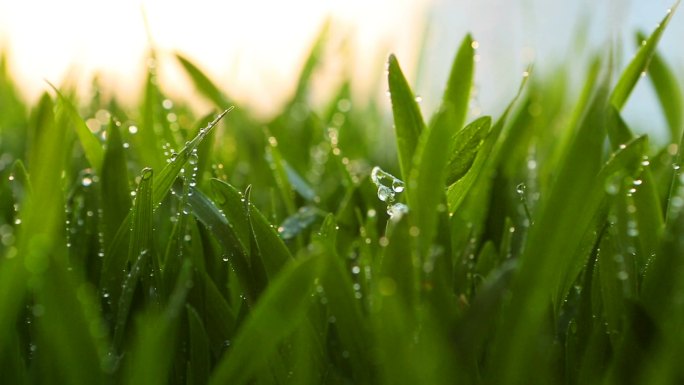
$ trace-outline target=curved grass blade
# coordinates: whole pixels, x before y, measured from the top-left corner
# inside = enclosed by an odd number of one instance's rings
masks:
[[[491,126],[491,117],[485,116],[475,120],[454,135],[452,139],[452,149],[449,162],[446,169],[447,174],[446,179],[447,186],[450,186],[465,176],[472,166],[480,149],[484,143]]]
[[[63,109],[74,127],[86,157],[92,168],[99,176],[102,171],[102,164],[104,156],[104,151],[100,142],[96,136],[92,133],[83,120],[74,106],[55,86],[48,82],[49,86],[54,90],[57,95],[57,108]]]
[[[449,213],[453,213],[459,208],[466,196],[482,173],[487,167],[487,165],[498,163],[489,159],[493,158],[495,161],[498,157],[498,152],[494,151],[498,139],[504,128],[507,118],[526,86],[531,69],[527,69],[516,95],[511,101],[501,116],[489,131],[489,124],[490,120],[482,122],[484,125],[481,129],[487,132],[487,136],[479,147],[475,159],[470,167],[462,177],[448,187],[447,192],[447,201]],[[468,157],[464,153],[464,159]]]
[[[182,150],[178,153],[176,157],[161,170],[156,177],[154,189],[154,206],[156,207],[164,198],[170,189],[183,167],[193,154],[200,144],[225,115],[235,108],[231,107],[221,113],[204,128],[199,130],[198,135],[185,145]]]
[[[179,53],[175,53],[175,57],[189,76],[198,91],[208,99],[214,103],[214,105],[221,108],[232,103],[229,100],[211,80],[206,74],[187,58]]]
[[[671,136],[669,140],[673,143],[678,143],[682,135],[682,129],[684,122],[684,99],[676,77],[672,70],[656,50],[652,55],[647,72],[655,91],[668,124]],[[641,42],[646,40],[646,36],[642,33],[637,33],[637,41],[640,45]]]
[[[674,12],[679,4],[679,0],[677,1],[662,20],[658,26],[652,33],[638,51],[620,77],[610,96],[610,102],[616,109],[621,110],[624,106],[628,98],[642,74],[648,67],[652,57],[655,54],[657,45]]]
[[[218,179],[212,179],[211,184],[218,204],[224,211],[228,217],[232,218],[236,232],[245,244],[249,244],[250,237],[254,237],[257,249],[250,252],[257,252],[269,279],[273,279],[285,264],[292,259],[292,255],[274,228],[257,208],[249,202],[249,189],[245,197],[232,186]],[[245,204],[246,206],[246,218],[245,215]]]
[[[267,275],[271,280],[276,277],[289,260],[293,259],[292,255],[280,236],[262,213],[251,203],[248,204],[248,214],[251,226],[252,233],[262,262]]]
[[[313,289],[314,279],[318,277],[323,266],[323,256],[314,256],[293,261],[284,267],[280,273],[267,288],[240,328],[231,349],[217,365],[211,376],[209,384],[242,384],[247,383],[257,371],[265,367],[270,357],[277,352],[282,341],[294,331],[306,317],[306,313],[311,304],[310,295]]]
[[[229,218],[220,212],[210,199],[200,191],[191,186],[191,193],[187,199],[190,206],[195,217],[207,227],[214,235],[223,248],[225,252],[231,255],[229,260],[239,280],[249,304],[255,299],[260,288],[265,287],[265,282],[257,282],[253,273],[256,264],[248,262],[249,252],[249,243],[243,245],[236,228],[240,228],[242,233],[244,226],[244,214],[240,215],[237,208],[233,208],[227,213],[232,216]],[[243,203],[240,202],[239,208],[243,208]]]
[[[414,95],[410,88],[394,55],[390,55],[387,66],[388,70],[388,81],[395,127],[397,146],[402,178],[406,180],[410,174],[414,153],[417,147],[420,136],[425,127],[424,121]]]

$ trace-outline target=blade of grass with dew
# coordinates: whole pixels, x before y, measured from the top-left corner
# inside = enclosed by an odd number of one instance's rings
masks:
[[[265,367],[267,361],[272,355],[277,353],[280,343],[305,319],[307,310],[310,305],[309,296],[312,292],[315,278],[319,276],[320,271],[323,267],[323,258],[319,256],[313,256],[289,262],[267,288],[238,331],[231,348],[230,352],[220,360],[212,373],[209,384],[223,384],[229,382],[233,384],[245,384],[255,375],[257,371]]]
[[[230,226],[245,253],[248,254],[252,251],[250,242],[251,230],[248,215],[246,209],[246,200],[245,195],[240,192],[232,186],[227,183],[217,179],[212,179],[210,182],[214,198],[213,202],[221,209],[229,223]]]
[[[90,131],[85,122],[81,117],[73,104],[60,92],[58,88],[48,82],[49,86],[54,90],[57,95],[57,108],[63,109],[74,127],[86,157],[98,176],[102,171],[102,164],[104,156],[104,151],[100,142],[96,136]]]
[[[215,198],[215,203],[221,208],[228,218],[232,219],[237,234],[246,245],[250,245],[250,237],[254,237],[257,250],[251,249],[252,253],[257,252],[269,279],[273,279],[287,262],[293,259],[291,253],[279,235],[263,214],[249,201],[250,189],[243,195],[231,185],[217,179],[212,179],[211,184]]]
[[[185,301],[192,283],[192,263],[186,259],[179,275],[177,283],[169,298],[168,305],[160,312],[148,312],[138,316],[135,323],[135,339],[131,346],[131,350],[125,363],[124,370],[127,384],[167,384],[171,372],[170,368],[172,363],[173,354],[168,354],[173,348],[178,335],[178,324],[180,316],[184,308]]]
[[[671,9],[669,9],[666,15],[638,51],[620,77],[611,94],[610,98],[610,102],[616,109],[621,110],[624,106],[628,98],[636,84],[642,75],[647,69],[652,58],[656,51],[657,45],[674,12],[679,4],[679,0],[677,0]],[[621,138],[617,138],[619,144],[630,138]]]
[[[387,66],[388,81],[394,121],[398,155],[402,178],[405,180],[409,177],[412,164],[412,160],[421,134],[426,127],[414,95],[409,86],[407,81],[404,76],[400,67],[398,61],[394,55],[390,55]]]
[[[561,304],[576,280],[581,271],[586,267],[586,262],[582,257],[599,239],[600,232],[595,230],[601,228],[606,220],[607,208],[615,197],[605,195],[618,186],[613,186],[615,178],[623,178],[638,174],[641,166],[641,160],[648,147],[647,136],[643,135],[627,143],[625,147],[613,152],[599,172],[597,186],[603,186],[603,188],[594,188],[586,193],[586,201],[591,202],[601,200],[600,207],[595,212],[592,224],[575,251],[575,260],[560,270],[564,272],[559,282],[558,289],[553,297],[557,307]]]
[[[102,269],[100,285],[103,290],[113,294],[119,292],[119,283],[123,281],[123,272],[128,261],[125,249],[130,231],[131,216],[130,212],[117,231],[105,254],[102,265]],[[154,181],[152,203],[153,201],[153,209],[157,207],[165,197],[182,169],[204,138],[233,107],[231,107],[220,114],[202,130],[197,136],[187,143],[179,153],[155,176]],[[114,303],[118,303],[118,297],[111,296]]]
[[[102,369],[108,348],[108,342],[101,330],[105,327],[98,309],[98,298],[92,287],[75,279],[67,270],[64,257],[65,250],[61,248],[53,250],[61,260],[53,260],[45,273],[41,287],[35,294],[34,315],[38,306],[41,310],[36,320],[39,345],[47,352],[53,352],[48,359],[55,360],[55,367],[59,367],[59,372],[50,381],[78,384],[105,384],[104,373]],[[91,307],[90,313],[85,311],[85,307]]]
[[[657,51],[652,55],[647,72],[657,96],[664,115],[666,119],[670,133],[670,142],[676,143],[680,140],[684,121],[683,113],[684,105],[684,100],[681,89],[678,86],[678,82],[677,78],[672,70]],[[636,37],[638,44],[646,40],[646,35],[640,31]]]
[[[539,363],[548,357],[541,344],[530,350],[529,341],[540,338],[539,332],[544,329],[544,321],[550,304],[548,298],[555,291],[561,272],[560,267],[567,265],[580,238],[584,235],[601,200],[586,201],[586,192],[603,185],[597,179],[605,133],[603,129],[608,99],[606,80],[597,91],[568,151],[559,167],[558,175],[530,230],[527,245],[520,260],[520,266],[511,289],[516,293],[507,309],[502,327],[510,336],[504,344],[502,339],[498,339],[494,348],[495,361],[500,370],[490,376],[494,381],[503,384],[520,384],[532,382],[531,373],[523,371],[534,362]],[[551,373],[542,373],[544,378]]]
[[[19,203],[26,196],[32,195],[32,189],[30,178],[23,162],[19,158],[12,164],[11,179],[11,184],[13,197],[15,202]]]
[[[229,218],[219,211],[219,210],[209,198],[200,191],[191,186],[192,193],[188,197],[188,203],[192,209],[192,213],[200,221],[213,233],[217,240],[224,248],[224,252],[230,255],[229,262],[237,275],[243,289],[246,297],[250,303],[254,301],[261,289],[266,286],[266,282],[258,280],[254,273],[255,264],[248,261],[250,255],[249,250],[249,243],[242,245],[242,240],[238,235],[236,228],[244,229],[244,224],[239,215],[235,215]],[[245,204],[240,202],[240,208]],[[228,213],[235,214],[236,210]]]
[[[489,158],[504,127],[508,115],[513,108],[525,87],[529,77],[529,71],[526,71],[516,95],[493,126],[482,144],[480,145],[475,159],[465,175],[449,186],[447,190],[447,200],[449,213],[454,213],[462,203],[467,194],[486,167]],[[481,128],[485,130],[486,125]]]
[[[350,352],[349,359],[353,368],[351,376],[356,383],[366,383],[372,380],[371,374],[365,364],[372,359],[370,354],[373,346],[371,334],[367,327],[361,311],[360,291],[353,289],[354,285],[348,271],[336,251],[337,224],[332,214],[328,214],[323,222],[319,234],[314,241],[314,247],[319,247],[329,257],[320,280],[326,294],[329,312],[335,319],[334,324],[345,350]]]
[[[153,255],[152,243],[153,231],[152,217],[153,207],[153,169],[145,168],[141,173],[140,182],[136,191],[135,202],[131,211],[132,219],[132,224],[127,261],[135,261],[123,281],[122,287],[115,292],[108,292],[113,299],[118,299],[114,337],[114,346],[118,351],[122,346],[130,311],[137,286],[141,277],[145,277],[152,259],[157,257]]]
[[[217,131],[213,130],[208,133],[203,141],[199,145],[197,149],[196,181],[196,185],[202,187],[205,183],[207,174],[210,170],[212,160],[215,156],[214,151],[216,140]],[[196,123],[195,136],[199,135],[201,131],[213,118],[213,113],[206,115]]]
[[[250,194],[246,194],[248,203],[248,215],[251,227],[251,231],[261,259],[269,279],[273,279],[293,257],[290,251],[276,231],[276,229],[270,224],[266,218],[250,201]]]
[[[20,225],[17,231],[17,239],[14,247],[7,248],[0,264],[0,345],[3,352],[5,342],[11,340],[5,335],[14,331],[14,326],[26,293],[28,277],[32,277],[38,284],[49,265],[51,257],[50,251],[61,243],[61,238],[59,230],[63,224],[63,216],[64,206],[62,192],[55,186],[61,186],[61,179],[65,158],[62,153],[66,143],[67,118],[62,110],[55,116],[48,111],[44,111],[47,116],[42,120],[41,135],[35,138],[34,147],[28,149],[30,181],[33,187],[31,195],[27,196],[19,214]]]
[[[105,248],[110,245],[131,207],[131,200],[129,186],[129,181],[126,156],[119,128],[112,119],[107,132],[107,143],[102,166],[101,179],[101,191],[103,228],[104,242]]]
[[[190,247],[184,238],[189,234],[189,212],[187,200],[189,184],[189,181],[185,181],[177,181],[177,184],[172,187],[175,196],[179,196],[178,203],[178,211],[174,216],[175,221],[168,238],[161,263],[162,269],[161,274],[165,292],[170,293],[176,283],[177,276],[186,258],[193,258],[186,253]],[[201,260],[193,259],[196,269],[202,270],[204,266]],[[181,184],[183,187],[176,187]]]
[[[634,184],[633,188],[634,202],[638,226],[643,232],[639,237],[643,250],[646,255],[651,255],[656,251],[658,239],[664,224],[664,220],[661,207],[660,198],[657,191],[654,178],[649,167],[645,167],[638,175],[634,175]],[[631,131],[621,117],[619,112],[612,106],[610,106],[607,125],[609,132],[612,127],[623,127],[614,131],[612,132],[631,132]],[[621,144],[613,149],[623,147],[624,143]],[[645,152],[642,156],[646,156]]]
[[[221,293],[207,273],[199,273],[199,279],[202,289],[203,296],[197,299],[202,302],[195,304],[196,308],[202,313],[210,343],[210,347],[214,357],[219,357],[231,343],[230,339],[233,337],[235,329],[238,324],[236,312],[231,307]]]
[[[266,132],[268,143],[266,149],[266,154],[276,185],[278,193],[285,208],[287,216],[293,215],[296,211],[293,193],[293,189],[285,169],[285,162],[279,150],[277,139],[269,133]]]

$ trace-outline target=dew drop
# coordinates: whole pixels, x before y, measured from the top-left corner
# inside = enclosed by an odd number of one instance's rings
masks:
[[[516,187],[516,192],[521,195],[525,194],[526,186],[524,183],[519,183]]]
[[[401,180],[397,179],[395,179],[392,183],[392,188],[394,192],[399,193],[403,192],[405,187],[403,182]]]
[[[141,175],[142,180],[146,180],[150,179],[153,175],[153,171],[151,168],[147,167],[143,169]]]
[[[389,200],[394,198],[394,194],[393,190],[386,186],[382,185],[379,185],[377,193],[378,197],[381,201],[386,202]]]

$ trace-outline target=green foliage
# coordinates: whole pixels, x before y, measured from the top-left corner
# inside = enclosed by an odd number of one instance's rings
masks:
[[[194,87],[222,113],[196,117],[182,101],[169,101],[156,78],[156,64],[149,67],[139,108],[128,116],[115,100],[88,102],[55,87],[31,107],[23,102],[0,56],[0,353],[0,370],[6,383],[253,384],[419,384],[671,384],[683,381],[684,263],[684,180],[679,172],[683,100],[675,75],[655,49],[671,17],[671,11],[645,42],[618,77],[611,57],[594,57],[584,74],[584,86],[574,99],[563,68],[546,77],[527,72],[500,116],[471,116],[468,109],[475,67],[473,38],[467,35],[456,53],[440,108],[426,121],[395,56],[390,56],[387,71],[395,137],[382,137],[380,125],[391,125],[375,102],[363,107],[351,99],[351,78],[345,81],[322,113],[309,108],[309,89],[325,49],[330,25],[325,25],[305,62],[293,96],[278,116],[267,122],[257,121],[249,111],[231,106],[231,98],[196,65],[180,54],[174,57]],[[665,146],[636,135],[620,113],[643,72],[649,75],[671,134]],[[93,117],[101,123],[100,128],[84,123]]]

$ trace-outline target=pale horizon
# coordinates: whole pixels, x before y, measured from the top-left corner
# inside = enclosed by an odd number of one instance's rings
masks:
[[[477,71],[478,102],[486,110],[501,106],[513,95],[521,72],[531,63],[543,71],[566,61],[582,21],[587,19],[587,45],[582,52],[585,56],[612,38],[624,41],[626,59],[634,50],[631,36],[638,28],[650,32],[673,2],[662,0],[647,2],[611,0],[605,4],[594,4],[587,0],[572,3],[525,0],[506,2],[491,0],[431,1],[334,1],[294,0],[286,3],[266,0],[246,2],[197,0],[190,5],[184,2],[152,0],[124,0],[117,2],[66,0],[55,2],[32,0],[18,2],[0,1],[0,49],[9,53],[10,70],[21,86],[21,91],[29,101],[48,89],[45,79],[57,85],[69,77],[81,85],[89,84],[94,73],[100,73],[105,87],[123,99],[137,97],[141,92],[145,58],[150,44],[143,13],[149,21],[149,34],[160,55],[160,77],[162,88],[172,96],[198,106],[204,105],[192,91],[188,91],[189,82],[170,55],[177,52],[189,57],[242,106],[266,115],[276,113],[292,92],[297,74],[316,35],[326,20],[332,20],[333,32],[321,73],[318,90],[321,96],[311,102],[315,105],[334,91],[337,77],[346,72],[352,76],[356,93],[362,97],[378,97],[386,85],[383,78],[384,64],[388,53],[395,53],[417,93],[423,96],[423,108],[428,109],[436,105],[458,42],[470,31],[479,42]],[[661,43],[661,51],[679,75],[683,74],[684,54],[678,46],[684,34],[683,18],[676,14]],[[624,113],[638,120],[655,107],[638,105]],[[634,97],[649,92],[648,87],[639,86]]]

